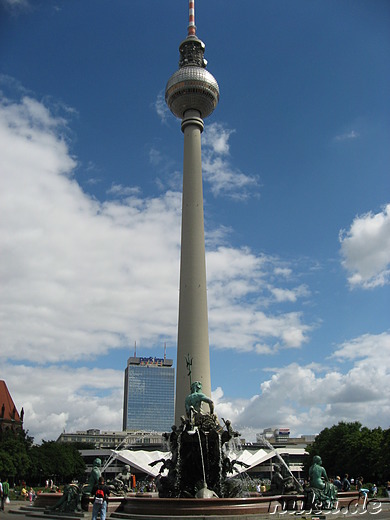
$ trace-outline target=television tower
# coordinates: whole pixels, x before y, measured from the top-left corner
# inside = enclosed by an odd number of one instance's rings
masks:
[[[203,119],[210,115],[217,106],[219,98],[219,88],[215,79],[206,69],[207,62],[204,58],[205,45],[196,35],[194,0],[189,0],[189,21],[187,38],[179,45],[180,58],[179,68],[167,82],[165,94],[166,103],[174,115],[182,120],[181,127],[184,137],[182,212],[180,280],[176,385],[175,424],[179,425],[181,416],[185,414],[185,398],[190,392],[190,381],[201,381],[204,394],[211,396],[210,366],[205,255],[204,222],[201,154],[201,136],[204,126]]]

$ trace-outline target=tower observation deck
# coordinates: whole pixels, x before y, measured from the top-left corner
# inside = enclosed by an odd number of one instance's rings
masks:
[[[216,80],[206,69],[207,62],[204,58],[205,44],[195,35],[195,24],[191,25],[191,9],[194,10],[194,0],[190,0],[190,24],[188,28],[188,36],[179,46],[180,57],[179,66],[179,70],[174,73],[168,81],[166,86],[165,99],[169,108],[176,117],[183,119],[186,111],[191,110],[195,110],[199,112],[201,118],[205,118],[211,114],[218,104],[219,98],[219,88]]]
[[[165,94],[166,103],[174,115],[182,120],[181,126],[184,136],[183,181],[181,244],[180,281],[176,381],[175,424],[179,424],[181,415],[185,415],[185,398],[190,392],[190,381],[201,381],[204,394],[211,396],[211,390],[206,275],[205,254],[203,196],[201,153],[201,136],[204,126],[203,119],[210,115],[217,106],[219,99],[219,88],[216,80],[206,69],[207,62],[204,58],[205,45],[196,35],[194,0],[189,0],[189,21],[187,38],[179,45],[180,58],[179,68],[167,82]],[[187,360],[192,360],[190,377],[188,373]]]

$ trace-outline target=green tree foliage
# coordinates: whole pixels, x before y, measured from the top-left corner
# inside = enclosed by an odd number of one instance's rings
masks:
[[[29,453],[33,440],[27,433],[21,430],[15,432],[8,429],[0,432],[0,471],[3,478],[8,478],[12,483],[15,479],[24,479],[27,475],[31,467],[31,463]]]
[[[75,478],[79,480],[83,478],[86,466],[78,450],[71,444],[64,444],[53,441],[43,441],[42,445],[38,446],[33,446],[31,450],[31,479],[36,481],[50,477],[58,483],[68,482]]]
[[[383,431],[382,458],[383,456],[383,473],[382,482],[390,480],[390,429],[388,429]]]
[[[10,482],[18,485],[21,481],[25,481],[30,485],[37,485],[43,483],[48,477],[54,480],[58,483],[64,483],[69,481],[74,478],[82,481],[84,479],[86,466],[77,448],[74,444],[63,444],[52,441],[48,442],[43,441],[42,445],[33,445],[33,439],[22,430],[15,432],[7,430],[0,433],[0,475],[4,478],[8,478]]]
[[[7,475],[8,479],[12,479],[16,476],[17,472],[17,469],[15,465],[11,455],[10,455],[2,449],[0,447],[0,474],[3,475]]]
[[[346,472],[353,478],[363,476],[365,482],[383,482],[388,480],[390,465],[390,430],[384,430],[377,428],[371,430],[357,422],[348,423],[342,422],[329,428],[325,428],[316,438],[314,444],[308,447],[309,457],[305,465],[306,471],[310,467],[314,455],[320,455],[324,466],[329,476],[339,475],[343,477]]]

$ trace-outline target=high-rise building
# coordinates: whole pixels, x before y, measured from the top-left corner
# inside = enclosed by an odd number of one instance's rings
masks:
[[[203,119],[210,115],[217,106],[219,99],[219,88],[216,80],[206,69],[207,62],[204,58],[205,45],[196,35],[194,0],[189,0],[189,21],[187,38],[179,45],[180,58],[179,69],[171,77],[166,85],[165,98],[167,105],[174,115],[182,120],[181,127],[184,137],[182,215],[179,309],[175,418],[175,424],[179,424],[180,418],[185,412],[185,398],[190,392],[188,368],[190,365],[192,382],[201,381],[204,393],[210,397],[211,390],[206,275],[205,257],[204,222],[201,153],[201,136],[204,126]]]
[[[149,357],[129,357],[125,371],[124,388],[123,430],[140,430],[166,432],[170,431],[174,421],[174,383],[175,373],[172,359]]]

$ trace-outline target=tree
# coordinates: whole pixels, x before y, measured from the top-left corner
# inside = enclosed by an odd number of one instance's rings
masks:
[[[383,465],[382,455],[383,431],[381,428],[376,428],[372,430],[362,427],[360,439],[360,448],[358,451],[358,463],[360,471],[360,476],[363,476],[365,481],[373,483],[379,481],[382,472],[381,468]]]
[[[16,467],[11,456],[6,452],[2,449],[0,449],[0,474],[6,476],[6,478],[11,479],[13,480],[15,477],[17,472]]]
[[[384,482],[390,470],[390,430],[383,431],[380,427],[371,430],[358,422],[346,423],[341,421],[339,424],[322,430],[311,446],[307,448],[309,457],[305,464],[306,471],[311,466],[314,455],[320,455],[329,476],[343,475],[347,473],[354,478],[362,476],[366,482]]]
[[[381,472],[379,476],[378,481],[382,482],[387,482],[390,478],[389,479],[390,473],[390,429],[388,429],[383,431],[382,445],[381,449],[382,451],[381,455],[382,459],[382,465],[380,469]]]
[[[86,466],[79,452],[73,444],[64,444],[53,441],[43,441],[42,445],[33,447],[31,451],[31,471],[30,476],[35,481],[50,477],[57,482],[63,483],[75,479],[81,480],[85,473]]]
[[[75,444],[64,444],[53,441],[48,442],[44,441],[41,445],[33,445],[33,438],[27,435],[29,434],[23,430],[16,431],[6,430],[0,432],[0,474],[2,478],[8,478],[11,484],[18,484],[23,480],[27,482],[31,485],[41,484],[43,479],[50,477],[61,483],[67,482],[73,479],[83,480],[85,474],[86,466]]]
[[[350,423],[341,422],[329,428],[325,428],[316,438],[314,443],[308,449],[310,455],[308,463],[311,465],[314,455],[320,455],[324,465],[329,475],[342,475],[346,473],[355,474],[355,463],[356,451],[359,444],[360,429],[362,425],[358,422]]]
[[[3,478],[8,478],[12,482],[18,481],[26,478],[30,469],[31,465],[29,454],[33,440],[24,430],[13,431],[11,430],[0,431],[0,464],[1,474]]]

